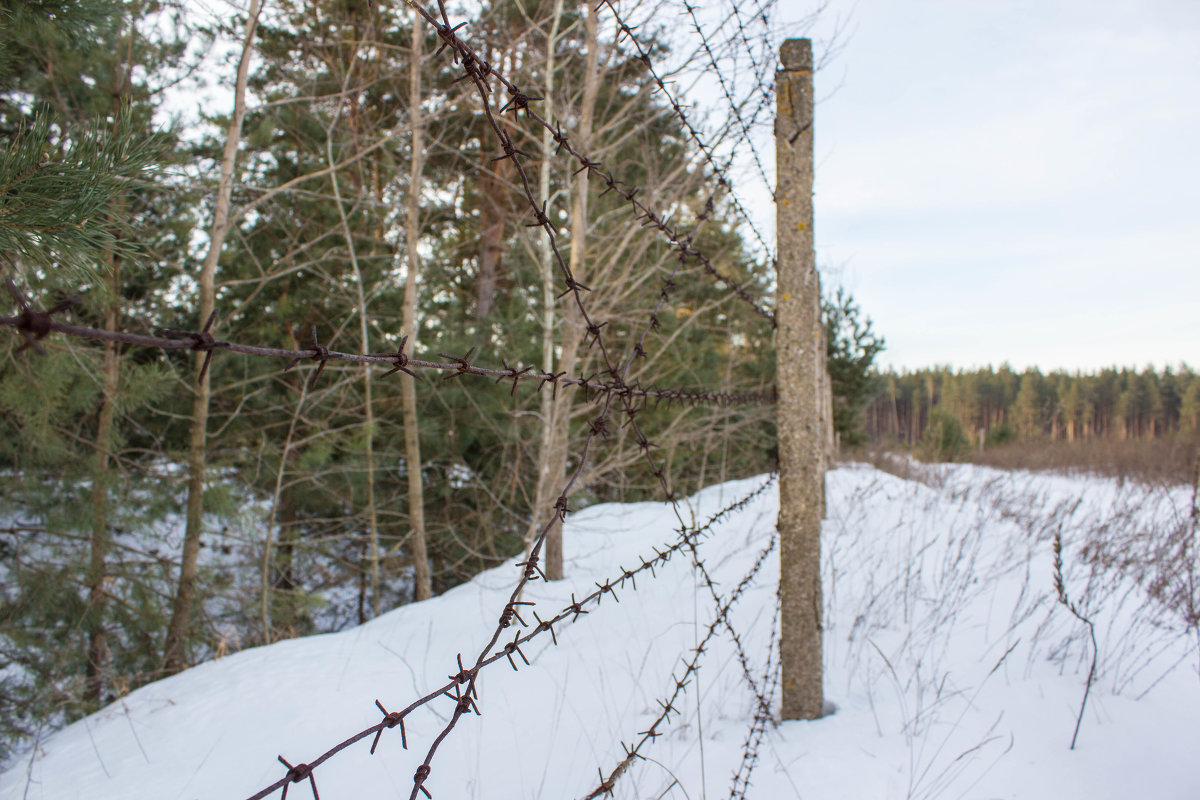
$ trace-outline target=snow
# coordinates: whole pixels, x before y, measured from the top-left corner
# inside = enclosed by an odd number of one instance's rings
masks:
[[[1199,798],[1200,650],[1179,614],[1150,598],[1131,572],[1100,569],[1080,557],[1091,536],[1168,529],[1184,520],[1190,497],[1185,490],[1153,490],[1100,479],[1007,473],[962,466],[924,471],[922,481],[905,480],[864,466],[848,466],[828,475],[828,516],[823,528],[826,696],[837,710],[819,721],[769,724],[747,795],[762,798]],[[277,755],[299,764],[380,719],[374,700],[393,710],[439,686],[487,641],[519,572],[512,561],[432,600],[399,608],[357,628],[243,651],[142,688],[86,719],[45,738],[0,776],[0,798],[246,798],[285,774]],[[558,648],[545,635],[522,647],[532,666],[501,660],[481,673],[478,716],[465,716],[439,749],[426,785],[435,799],[585,797],[648,727],[714,615],[712,597],[681,554],[608,597],[573,624],[556,625]],[[615,784],[618,798],[697,798],[727,796],[756,707],[730,639],[720,628],[669,724]],[[678,523],[669,505],[645,503],[594,506],[567,517],[567,581],[531,584],[525,596],[544,619],[675,539]],[[330,759],[314,772],[321,798],[408,797],[415,769],[452,710],[454,701],[439,698],[405,721],[409,750],[402,750],[398,729],[385,732],[373,757],[365,740]],[[699,547],[721,593],[732,591],[770,539],[778,510],[774,486],[714,528]],[[774,551],[729,615],[760,681],[773,630],[779,563]],[[1085,627],[1056,602],[1051,545],[1056,530],[1062,533],[1066,592],[1096,624],[1100,661],[1074,751],[1069,748],[1092,654]],[[760,477],[709,488],[686,502],[698,522],[764,483]],[[305,782],[288,788],[290,797],[312,796]]]

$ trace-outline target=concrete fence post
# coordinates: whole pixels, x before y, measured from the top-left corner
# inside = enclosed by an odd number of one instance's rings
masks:
[[[785,40],[781,49],[781,69],[776,73],[777,245],[778,253],[776,315],[777,384],[778,388],[777,423],[780,464],[780,510],[778,524],[781,541],[781,620],[782,710],[783,719],[813,719],[821,716],[823,704],[822,631],[822,596],[820,576],[820,524],[824,490],[824,443],[826,436],[821,417],[824,362],[819,307],[820,294],[813,239],[813,102],[812,51],[810,39]]]

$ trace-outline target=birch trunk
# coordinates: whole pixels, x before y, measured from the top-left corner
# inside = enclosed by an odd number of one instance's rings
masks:
[[[164,647],[164,670],[169,673],[178,672],[186,666],[185,648],[198,571],[198,556],[201,536],[205,479],[207,426],[210,398],[211,372],[203,369],[206,354],[198,353],[195,364],[195,387],[189,445],[187,511],[179,581]],[[199,276],[199,319],[206,325],[215,310],[215,275],[217,263],[226,237],[231,227],[230,209],[235,163],[245,111],[245,97],[253,41],[261,7],[260,0],[251,0],[237,73],[233,112],[222,159],[209,245]]]
[[[407,201],[406,236],[407,265],[401,327],[408,335],[408,353],[415,353],[418,327],[416,316],[417,282],[420,265],[418,249],[420,200],[424,141],[423,120],[421,110],[421,70],[423,58],[423,26],[414,12],[411,16],[412,44],[409,98],[412,139],[409,190]],[[425,527],[419,434],[414,377],[400,372],[407,477],[411,556],[414,568],[414,600],[421,601],[433,596]]]
[[[561,386],[556,393],[546,390],[541,409],[544,425],[540,445],[538,478],[531,521],[526,533],[527,550],[537,537],[565,482],[572,402],[575,389]],[[553,357],[552,331],[547,351],[547,331],[553,324],[553,302],[546,293],[556,294],[547,242],[543,267],[550,267],[549,276],[543,270],[543,298],[549,311],[543,321],[543,370],[575,374],[584,327],[577,309],[568,297],[564,306],[563,343],[556,370],[544,367],[548,356]],[[598,90],[598,42],[596,10],[588,2],[585,20],[585,38],[586,42],[585,77],[580,122],[573,137],[586,152],[591,138]],[[588,203],[587,173],[583,172],[573,177],[569,259],[569,267],[576,280],[586,283],[586,242]],[[554,519],[547,534],[542,565],[548,579],[557,580],[564,578],[561,523]],[[555,21],[548,49],[548,58],[553,66],[552,49],[557,33],[561,4],[560,0],[555,7]],[[544,137],[543,150],[549,147]]]
[[[539,241],[540,276],[542,287],[542,372],[549,373],[554,372],[555,310],[555,288],[553,256],[548,236],[543,235]],[[554,393],[542,391],[539,400],[539,415],[540,421],[538,490],[550,479],[550,455],[555,439],[552,421],[554,410]],[[551,29],[546,45],[545,114],[548,119],[554,119],[553,105],[555,54],[562,11],[562,0],[555,0]],[[553,160],[554,144],[551,132],[545,128],[542,132],[538,203],[543,208],[548,208],[550,192],[550,165]],[[547,569],[557,572],[555,579],[560,578],[562,573],[561,534],[557,520],[552,523],[557,546],[554,557],[549,554],[551,543],[547,541]],[[533,520],[525,535],[526,554],[530,552],[539,530],[537,523],[546,508],[539,499],[533,510]],[[550,564],[556,561],[557,567]]]

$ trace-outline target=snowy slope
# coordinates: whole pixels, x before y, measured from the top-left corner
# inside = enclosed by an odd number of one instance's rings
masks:
[[[926,483],[906,481],[862,466],[831,472],[825,537],[826,693],[837,712],[816,722],[787,722],[768,729],[748,795],[761,798],[1200,798],[1200,682],[1197,640],[1171,612],[1150,601],[1131,579],[1094,571],[1077,559],[1089,531],[1176,525],[1189,499],[1185,493],[1122,488],[1109,481],[1010,474],[965,467],[948,468]],[[428,602],[406,606],[356,629],[244,651],[140,689],[91,717],[48,737],[0,778],[0,798],[245,798],[283,776],[278,754],[297,764],[380,719],[374,700],[396,709],[439,685],[486,641],[518,573],[510,563]],[[585,797],[658,713],[682,661],[713,617],[712,598],[682,554],[601,603],[573,624],[557,627],[558,648],[545,636],[523,648],[533,665],[515,672],[502,660],[480,675],[480,717],[466,716],[438,751],[427,786],[435,799]],[[617,798],[693,798],[727,796],[755,708],[728,636],[717,635],[670,724],[616,783]],[[595,506],[570,516],[565,531],[569,580],[532,584],[526,596],[544,618],[674,540],[675,517],[668,506],[648,504]],[[447,698],[415,712],[405,723],[410,750],[402,750],[398,730],[386,731],[374,756],[363,741],[320,766],[315,774],[322,799],[409,796],[413,772],[454,706]],[[778,508],[773,487],[713,531],[700,548],[722,593],[736,586],[771,536]],[[757,674],[767,656],[776,604],[777,556],[773,553],[730,615]],[[1067,590],[1096,622],[1101,662],[1074,751],[1068,750],[1091,656],[1085,628],[1054,601],[1051,539],[1062,530]],[[687,504],[698,521],[762,483],[761,477],[707,489]],[[289,797],[312,796],[304,783],[290,788]]]

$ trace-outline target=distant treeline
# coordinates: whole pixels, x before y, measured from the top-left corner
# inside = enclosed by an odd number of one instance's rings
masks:
[[[1131,440],[1195,434],[1200,430],[1200,375],[1185,365],[1176,370],[1103,369],[1094,374],[1058,372],[1044,374],[1035,368],[1017,372],[1006,365],[966,371],[937,368],[897,373],[889,371],[878,376],[877,392],[865,410],[864,426],[871,443],[920,444],[931,425],[947,420],[956,421],[972,445],[1000,444],[1007,441],[1047,439],[1071,442],[1095,439]]]

